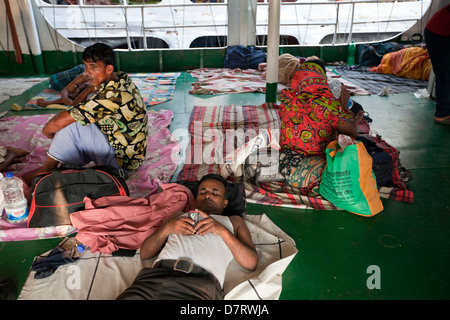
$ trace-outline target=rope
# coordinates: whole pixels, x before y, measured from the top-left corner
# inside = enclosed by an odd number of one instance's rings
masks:
[[[312,0],[310,0],[310,4],[309,9],[307,21],[309,22],[311,12],[312,4]],[[309,23],[306,25],[305,32],[305,33],[303,41],[303,45],[305,44],[307,31],[308,31]]]
[[[179,35],[178,34],[178,31],[176,25],[174,15],[172,8],[168,9],[170,10],[172,18],[173,26],[174,24],[175,34]],[[181,48],[180,41],[179,37],[177,37],[178,43],[179,48]],[[171,0],[169,0],[169,4],[172,5],[171,2]]]

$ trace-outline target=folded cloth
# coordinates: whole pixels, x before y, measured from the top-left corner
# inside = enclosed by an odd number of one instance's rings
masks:
[[[191,192],[187,187],[174,183],[160,185],[162,191],[145,198],[134,198],[126,196],[106,196],[93,200],[87,197],[84,198],[85,210],[80,211],[70,214],[70,218],[73,225],[78,231],[76,238],[79,242],[86,244],[93,253],[98,252],[110,254],[121,249],[134,250],[140,248],[143,242],[147,238],[169,217],[173,214],[180,211],[185,212],[195,208],[195,200]]]
[[[58,267],[68,263],[72,263],[79,259],[81,252],[85,250],[83,246],[82,249],[79,249],[76,242],[74,238],[65,238],[62,242],[49,252],[47,256],[42,258],[38,258],[33,261],[31,268],[31,270],[36,271],[34,278],[39,279],[45,278],[52,275],[56,271]]]
[[[69,263],[75,262],[79,258],[74,258],[69,255],[65,252],[60,252],[58,253],[54,253],[46,258],[35,260],[32,265],[31,269],[36,272],[34,278],[37,279],[42,279],[52,275],[56,271],[59,266]]]

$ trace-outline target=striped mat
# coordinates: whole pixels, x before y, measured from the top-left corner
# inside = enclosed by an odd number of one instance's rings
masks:
[[[269,104],[240,106],[233,105],[227,106],[195,106],[191,114],[189,128],[190,141],[187,147],[184,164],[177,178],[178,181],[193,181],[198,180],[207,173],[220,173],[220,164],[223,164],[228,154],[243,144],[238,144],[238,139],[230,140],[230,137],[239,136],[235,133],[241,130],[249,137],[253,137],[263,130],[268,130],[279,133],[280,125],[278,114],[278,105]],[[231,177],[230,180],[243,182],[246,190],[246,198],[247,202],[266,205],[290,207],[304,209],[329,210],[338,210],[338,208],[321,196],[312,197],[299,194],[299,191],[281,182],[262,183],[256,185],[244,180],[240,177]],[[399,171],[400,167],[399,154],[397,150],[379,137],[373,137],[378,146],[387,152],[393,157],[395,166],[393,178],[394,182],[392,187],[379,187],[380,197],[401,201],[413,203],[413,194],[401,179]],[[370,129],[368,122],[363,120],[360,127],[360,133],[368,133]]]

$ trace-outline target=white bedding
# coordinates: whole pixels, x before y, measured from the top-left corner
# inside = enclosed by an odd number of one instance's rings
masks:
[[[19,296],[18,300],[109,300],[114,299],[133,282],[137,274],[142,268],[151,266],[152,260],[140,261],[139,251],[132,257],[121,257],[102,254],[93,254],[87,250],[79,260],[74,263],[60,266],[52,276],[42,279],[34,279],[35,271],[30,271],[28,278]],[[297,252],[294,240],[274,224],[266,215],[246,215],[245,220],[250,230],[259,255],[259,261],[257,269],[253,272],[249,272],[242,268],[233,260],[228,267],[224,285],[225,299],[240,299],[244,300],[261,299],[278,299],[282,289],[282,274],[295,256]]]

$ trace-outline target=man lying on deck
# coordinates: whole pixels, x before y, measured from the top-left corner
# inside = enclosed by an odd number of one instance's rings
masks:
[[[238,215],[230,216],[223,216],[223,210],[228,204],[226,197],[226,181],[218,174],[208,174],[199,181],[198,188],[195,213],[199,218],[197,222],[184,213],[175,214],[170,218],[154,233],[144,241],[140,251],[141,259],[149,259],[158,255],[152,268],[146,268],[140,271],[132,285],[123,292],[117,299],[121,300],[142,299],[150,300],[171,299],[223,299],[223,286],[226,270],[229,263],[233,258],[237,261],[239,265],[248,270],[254,270],[258,262],[258,256],[251,238],[250,232],[242,218]]]
[[[68,106],[74,106],[78,104],[86,101],[91,94],[95,92],[95,87],[91,86],[90,85],[85,73],[81,73],[72,81],[62,89],[60,98],[53,100],[37,99],[36,103],[38,106],[45,107],[52,104],[60,104]]]
[[[148,121],[147,112],[140,93],[138,89],[127,75],[122,72],[114,72],[114,51],[108,46],[99,42],[86,48],[82,55],[85,70],[84,75],[89,84],[88,90],[92,90],[85,101],[79,103],[55,115],[46,125],[43,130],[44,135],[53,139],[48,151],[48,157],[43,167],[37,171],[22,176],[26,183],[30,184],[34,176],[39,173],[48,171],[62,163],[79,164],[83,165],[93,162],[98,165],[110,165],[116,168],[123,168],[127,170],[137,170],[144,160],[147,146]]]

